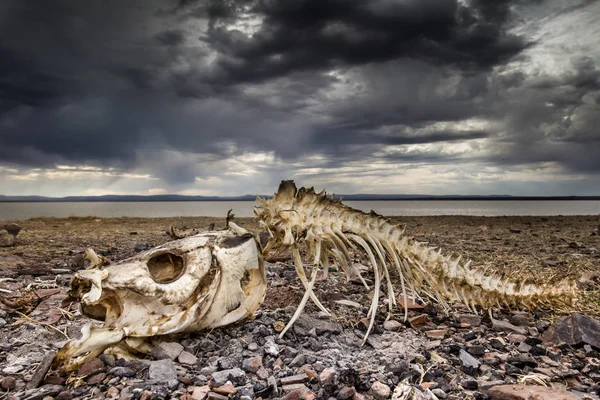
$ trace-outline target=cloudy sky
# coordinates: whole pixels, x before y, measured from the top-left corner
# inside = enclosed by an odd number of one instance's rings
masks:
[[[207,195],[272,194],[281,179],[294,179],[300,184],[339,193],[507,194],[519,195],[600,195],[600,1],[562,0],[202,0],[3,0],[0,4],[0,194],[65,196],[69,195],[181,193]]]

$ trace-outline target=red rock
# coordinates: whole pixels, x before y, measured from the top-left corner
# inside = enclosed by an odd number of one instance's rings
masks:
[[[198,387],[194,387],[192,393],[192,399],[195,400],[202,400],[206,399],[210,390],[209,385],[204,385],[206,386]]]
[[[39,289],[35,291],[36,296],[40,298],[44,298],[47,297],[60,293],[61,289],[59,288],[53,288],[49,289]]]
[[[78,376],[87,376],[97,372],[104,367],[104,363],[98,358],[92,358],[79,367],[78,372]]]
[[[263,363],[262,356],[254,356],[243,361],[242,368],[247,372],[256,373],[263,367]]]
[[[106,375],[106,374],[101,372],[92,375],[86,378],[85,381],[90,385],[94,385],[99,383],[105,379]]]
[[[335,384],[336,377],[337,373],[335,369],[333,368],[326,368],[320,373],[319,378],[320,382],[322,386],[330,386]]]
[[[438,386],[438,383],[436,382],[422,382],[420,385],[420,387],[424,390],[434,388]]]
[[[425,332],[427,338],[432,339],[442,339],[448,334],[449,330],[447,329],[439,329],[437,330],[432,330]]]
[[[524,335],[518,334],[512,334],[508,336],[508,339],[510,343],[519,343],[526,342],[524,341],[528,338]]]
[[[406,307],[409,309],[415,310],[424,309],[425,307],[426,306],[417,303],[409,297],[407,297],[406,300]],[[403,296],[399,296],[397,300],[398,308],[400,309],[404,309],[405,305],[405,297]]]
[[[152,396],[152,392],[149,390],[145,390],[141,393],[140,398],[140,400],[151,400]]]
[[[413,328],[417,328],[426,324],[429,320],[428,315],[426,314],[421,314],[416,316],[409,319],[410,324]]]
[[[234,388],[232,384],[228,383],[217,388],[213,388],[214,392],[228,396],[231,396],[236,394],[238,390]]]
[[[120,392],[116,387],[110,387],[107,391],[105,397],[107,399],[115,399],[119,398]]]
[[[577,400],[578,398],[573,394],[562,389],[533,385],[500,385],[492,387],[488,390],[488,394],[491,400]]]
[[[13,377],[8,376],[10,377],[4,377],[0,382],[0,387],[5,390],[7,391],[11,391],[15,390],[16,386],[16,379]]]
[[[309,380],[310,381],[315,380],[319,378],[319,375],[312,369],[307,365],[301,368],[301,371],[305,373],[308,376]]]
[[[66,379],[62,377],[55,373],[51,373],[45,376],[44,383],[48,384],[57,385],[63,385],[66,381]]]
[[[308,382],[309,378],[308,378],[307,374],[303,373],[301,374],[295,375],[281,378],[280,380],[282,385],[288,385],[297,383],[301,383]]]

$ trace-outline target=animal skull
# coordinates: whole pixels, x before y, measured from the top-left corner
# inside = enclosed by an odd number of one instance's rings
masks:
[[[72,371],[88,359],[110,348],[128,352],[132,350],[147,352],[148,348],[145,338],[162,335],[213,328],[237,322],[250,317],[263,301],[266,290],[266,277],[260,246],[255,237],[235,226],[238,230],[212,231],[174,241],[138,254],[134,257],[103,267],[103,260],[92,251],[87,254],[92,263],[89,268],[75,274],[71,284],[70,295],[80,299],[81,311],[84,315],[104,322],[102,327],[85,326],[82,330],[82,338],[66,344],[55,358],[55,365],[62,372]]]

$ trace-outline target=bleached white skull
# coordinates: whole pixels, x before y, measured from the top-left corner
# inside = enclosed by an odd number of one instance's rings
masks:
[[[140,351],[147,351],[144,338],[175,333],[196,331],[225,325],[240,321],[253,315],[262,302],[266,291],[266,279],[260,246],[254,236],[235,226],[237,231],[212,231],[170,242],[139,254],[131,258],[103,267],[101,259],[92,251],[87,256],[93,260],[90,267],[75,274],[71,284],[70,295],[80,299],[81,311],[85,316],[104,321],[103,327],[85,326],[82,330],[82,338],[65,344],[55,359],[55,366],[63,372],[71,371],[90,358],[111,347],[117,346]]]

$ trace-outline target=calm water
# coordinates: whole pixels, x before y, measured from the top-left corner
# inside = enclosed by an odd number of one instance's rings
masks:
[[[58,217],[81,216],[116,217],[126,216],[133,217],[211,216],[224,217],[230,208],[239,217],[253,216],[252,210],[253,202],[245,201],[232,202],[221,201],[217,202],[76,202],[66,203],[62,202],[50,203],[0,203],[0,220],[16,219],[20,220],[35,217]],[[450,215],[495,216],[510,215],[600,215],[600,201],[594,200],[512,201],[500,200],[496,201],[466,200],[438,200],[434,201],[422,200],[407,200],[405,201],[348,201],[344,204],[366,211],[373,210],[382,215],[405,215],[409,216]]]

